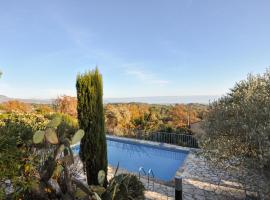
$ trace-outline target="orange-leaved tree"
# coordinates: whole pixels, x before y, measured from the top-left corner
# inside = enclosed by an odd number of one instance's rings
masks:
[[[68,96],[64,95],[57,98],[54,103],[55,110],[58,112],[70,115],[70,116],[77,117],[77,98],[75,97]]]
[[[2,109],[6,111],[7,112],[21,112],[25,113],[33,111],[32,110],[32,106],[23,102],[21,102],[17,100],[13,100],[5,102],[2,105]]]

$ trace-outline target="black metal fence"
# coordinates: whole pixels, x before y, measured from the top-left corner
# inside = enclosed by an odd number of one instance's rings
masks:
[[[123,136],[121,137],[126,137],[144,140],[153,141],[158,142],[171,144],[181,146],[195,148],[199,148],[199,146],[197,140],[191,135],[176,133],[158,132],[148,133],[142,132],[138,132],[134,135],[130,136]],[[113,134],[108,134],[111,135]]]
[[[198,144],[197,140],[191,135],[181,134],[175,133],[157,132],[156,133],[152,133],[145,137],[144,139],[147,140],[159,142],[162,142],[175,145],[188,147],[197,148],[199,147]]]

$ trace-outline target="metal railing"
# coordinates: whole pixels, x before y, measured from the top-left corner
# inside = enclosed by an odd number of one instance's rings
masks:
[[[143,167],[140,167],[139,170],[139,180],[140,178],[142,173],[144,173],[142,174],[146,176],[146,173]]]
[[[139,170],[138,174],[139,178],[139,180],[141,179],[141,175],[142,175],[146,177],[147,175],[147,186],[149,189],[150,183],[150,179],[152,180],[152,184],[153,188],[151,189],[154,189],[155,180],[155,176],[153,170],[150,168],[146,174],[146,172],[144,168],[142,167],[140,167]]]
[[[143,167],[140,167],[139,170],[138,175],[137,173],[134,175],[138,176],[139,180],[141,180],[141,178],[147,179],[147,183],[143,181],[142,182],[149,191],[158,192],[162,192],[163,195],[166,195],[167,199],[168,200],[170,199],[168,198],[172,198],[174,197],[174,193],[169,193],[169,188],[171,188],[174,186],[169,186],[161,182],[159,181],[161,180],[156,179],[155,175],[152,169],[151,168],[146,172]],[[150,184],[150,180],[151,182],[153,184]],[[142,175],[144,176],[141,176]]]
[[[155,133],[139,135],[139,137],[137,134],[137,138],[151,141],[160,142],[182,146],[194,148],[199,148],[199,146],[197,140],[191,135],[175,133],[159,132],[155,132]]]
[[[199,148],[199,146],[197,140],[191,135],[184,134],[178,133],[158,132],[149,133],[143,132],[137,132],[136,134],[132,135],[125,135],[121,136],[121,134],[120,137],[133,138],[143,140],[153,141],[162,143],[166,143],[181,146],[195,148]],[[106,133],[109,135],[115,135],[111,133],[110,133]],[[119,136],[119,135],[116,134],[116,136]]]
[[[148,171],[148,187],[150,184],[150,178],[152,178],[153,190],[154,188],[154,182],[155,176],[153,170],[150,168]]]

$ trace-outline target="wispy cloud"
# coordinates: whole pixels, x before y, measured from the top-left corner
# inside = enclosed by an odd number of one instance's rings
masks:
[[[40,88],[38,89],[30,87],[23,87],[12,85],[2,82],[1,81],[0,88],[0,95],[4,95],[13,98],[27,98],[32,99],[30,98],[37,99],[48,99],[52,98],[53,99],[59,96],[63,95],[76,96],[76,92],[75,89],[59,88]]]
[[[72,96],[76,96],[76,92],[74,88],[73,90],[71,89],[60,88],[56,89],[49,89],[44,91],[48,94],[46,95],[52,98],[55,98],[59,96],[65,95]]]
[[[167,80],[162,79],[158,78],[156,74],[152,72],[147,71],[138,67],[139,66],[128,64],[130,65],[125,65],[125,70],[126,74],[130,75],[148,84],[156,84],[162,86],[163,86],[169,83],[169,81]]]

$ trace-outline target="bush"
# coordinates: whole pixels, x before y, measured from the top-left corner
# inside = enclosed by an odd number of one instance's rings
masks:
[[[34,114],[26,114],[12,113],[10,114],[5,114],[0,116],[0,181],[11,180],[15,190],[12,198],[19,199],[19,196],[23,198],[25,194],[28,190],[35,182],[35,173],[36,175],[35,167],[38,162],[37,157],[33,153],[31,149],[32,147],[32,137],[35,131],[40,129],[44,129],[46,124],[47,124],[47,120],[42,116]],[[3,191],[1,195],[4,195]]]
[[[125,200],[130,199],[143,200],[145,199],[144,194],[145,188],[141,181],[137,178],[137,176],[130,174],[121,174],[114,177],[114,178],[110,180],[109,185],[107,189],[107,192],[103,194],[102,199],[107,200],[117,199],[118,200]]]
[[[262,75],[249,75],[247,79],[237,83],[228,95],[213,103],[210,107],[205,123],[205,128],[206,134],[203,135],[200,141],[201,145],[204,150],[206,156],[220,163],[230,165],[242,165],[261,169],[270,166],[270,114],[270,71],[268,71]]]
[[[0,115],[0,134],[4,134],[11,137],[13,136],[17,138],[17,142],[30,142],[31,144],[32,137],[34,132],[38,130],[44,129],[46,124],[48,121],[46,118],[41,115],[29,113],[28,114],[16,113],[9,113],[11,114],[6,114]]]

